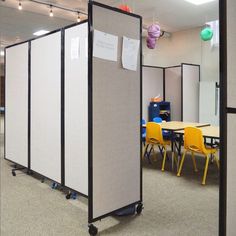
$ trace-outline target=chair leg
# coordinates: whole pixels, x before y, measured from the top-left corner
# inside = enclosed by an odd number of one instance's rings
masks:
[[[151,156],[152,150],[154,153],[154,145],[151,145],[150,151],[149,151],[147,156],[149,164],[152,164],[151,160]]]
[[[143,153],[142,157],[143,155],[143,159],[144,159],[147,153],[147,150],[149,145],[147,144],[145,144],[143,151],[144,149]]]
[[[160,170],[164,171],[165,167],[166,155],[167,153],[165,145],[164,147],[164,155],[162,163],[162,169]]]
[[[178,178],[181,174],[182,169],[185,158],[186,152],[188,151],[184,150],[180,164],[179,169],[177,174]]]
[[[220,167],[219,161],[216,155],[214,154],[213,153],[214,157],[218,170]]]
[[[198,172],[197,165],[196,167],[196,162],[194,154],[194,152],[191,152],[192,162],[193,160],[194,171],[197,172]]]
[[[203,178],[202,183],[202,185],[205,185],[206,181],[206,178],[208,169],[209,159],[210,159],[208,155],[206,155],[206,161],[205,165]]]

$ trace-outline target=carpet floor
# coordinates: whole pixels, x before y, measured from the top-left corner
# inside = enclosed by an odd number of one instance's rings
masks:
[[[182,177],[176,177],[176,172],[171,170],[171,161],[166,161],[166,172],[161,172],[160,168],[161,164],[161,155],[156,153],[150,166],[144,159],[143,164],[143,184],[144,210],[140,216],[124,217],[109,217],[94,224],[99,228],[99,235],[129,236],[191,236],[214,236],[218,235],[218,219],[219,189],[218,184],[219,178],[219,174],[215,164],[210,164],[208,173],[206,186],[201,186],[201,182],[204,165],[204,158],[197,157],[198,173],[193,173],[191,158],[186,158]],[[87,199],[80,196],[75,200],[66,200],[64,191],[57,190],[52,190],[50,180],[48,180],[41,184],[40,177],[35,174],[30,176],[19,170],[15,178],[11,174],[12,164],[3,159],[3,134],[0,134],[1,170],[1,236],[79,236],[88,235],[87,218]]]

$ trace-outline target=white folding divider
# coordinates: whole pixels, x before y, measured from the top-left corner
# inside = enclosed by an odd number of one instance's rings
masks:
[[[89,31],[90,35],[89,56],[90,61],[89,66],[89,107],[90,105],[89,117],[89,219],[90,223],[102,218],[121,208],[142,202],[141,157],[141,129],[140,124],[142,116],[142,100],[141,85],[142,81],[141,45],[141,18],[136,15],[123,12],[117,9],[93,2],[90,6],[89,11]],[[139,40],[139,48],[137,58],[137,68],[133,70],[124,69],[122,65],[122,48],[124,36],[130,39]],[[108,60],[92,56],[92,46],[95,50],[92,39],[93,29],[101,32],[96,37],[96,47],[105,47],[104,53],[97,54],[101,57],[112,58]],[[113,39],[112,41],[107,42],[103,42],[103,37]],[[116,45],[116,37],[118,37],[118,45]],[[110,49],[112,53],[110,56]]]
[[[182,92],[181,79],[181,66],[172,66],[174,67],[169,67],[165,68],[165,100],[170,102],[171,108],[171,120],[176,121],[181,121],[182,117],[182,105],[181,96]]]
[[[88,25],[86,21],[84,23],[65,29],[65,186],[77,191],[85,195],[88,195]]]
[[[219,89],[216,81],[202,81],[200,82],[199,95],[199,122],[202,123],[208,123],[215,126],[219,126]]]
[[[28,94],[29,96],[28,87],[28,43],[24,43],[17,45],[13,46],[6,49],[6,58],[5,93],[5,99],[6,97],[5,106],[5,158],[11,161],[21,165],[28,168]]]
[[[181,65],[182,69],[182,120],[185,122],[199,122],[199,92],[200,72],[200,65],[184,64],[184,63]]]
[[[160,95],[161,98],[164,99],[164,68],[160,67],[150,66],[145,66],[147,65],[143,66],[143,87],[142,85],[143,91],[143,95],[142,100],[143,98],[143,105],[142,103],[143,109],[143,117],[147,122],[148,118],[148,108],[150,101],[151,98],[156,96],[159,95]]]
[[[132,205],[137,205],[137,213],[141,213],[142,209],[141,129],[142,107],[142,53],[141,30],[142,20],[140,16],[98,3],[89,1],[89,20],[61,29],[19,45],[6,48],[6,156],[12,161],[58,183],[62,186],[78,192],[89,197],[89,223],[94,222],[111,214],[115,211]],[[111,61],[92,56],[94,30],[118,37],[117,52],[117,58]],[[128,52],[123,59],[127,61],[132,70],[123,68],[122,60],[123,40],[128,44],[123,50]],[[134,64],[130,65],[127,59],[131,54],[136,41],[139,45],[133,60]],[[102,51],[111,49],[111,44],[105,44],[100,37],[98,44],[102,47]],[[95,236],[93,225],[89,224],[89,231]]]
[[[36,39],[31,42],[31,169],[36,172],[59,183],[61,182],[61,31]]]

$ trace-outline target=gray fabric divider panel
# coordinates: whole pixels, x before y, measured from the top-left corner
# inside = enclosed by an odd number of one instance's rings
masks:
[[[227,123],[228,121],[227,128],[227,218],[226,216],[227,222],[227,236],[231,236],[235,235],[236,229],[235,221],[236,213],[236,186],[235,182],[236,176],[236,166],[235,149],[236,131],[235,133],[236,127],[236,114],[228,114],[227,117]]]
[[[141,115],[140,106],[141,99],[140,88],[140,64],[138,59],[138,64],[137,71],[131,71],[123,69],[121,64],[122,36],[140,40],[140,19],[94,5],[93,8],[93,28],[119,37],[118,48],[118,62],[113,62],[93,57],[93,154],[93,190],[92,194],[93,202],[93,218],[99,217],[130,204],[140,201],[140,167],[140,113]]]
[[[161,98],[163,98],[163,73],[164,69],[161,68],[147,67],[144,66],[143,69],[143,117],[147,122],[148,118],[148,107],[150,103],[152,97],[154,97],[160,94]]]
[[[182,71],[183,85],[183,121],[186,122],[199,122],[199,79],[200,73],[199,66],[184,64],[181,66],[183,67]]]
[[[235,15],[236,9],[236,1],[234,0],[228,0],[227,3],[227,46],[229,50],[227,52],[227,106],[230,107],[236,107],[236,68],[235,64],[236,58],[236,29],[235,25],[236,19],[236,13]]]
[[[88,48],[88,22],[69,28],[65,30],[65,185],[83,194],[88,195]],[[80,38],[77,45],[76,38]],[[73,51],[77,50],[78,55],[76,57],[76,52]]]
[[[165,100],[170,102],[171,110],[171,120],[174,121],[181,121],[181,105],[182,107],[181,100],[181,66],[177,67],[165,68]]]
[[[57,32],[41,38],[32,41],[31,46],[31,169],[47,177],[60,183],[61,181],[61,32]]]
[[[5,124],[6,131],[5,142],[6,151],[5,149],[6,158],[25,167],[28,167],[28,42],[23,44],[17,45],[6,49],[6,86],[5,84],[6,90],[6,102]]]

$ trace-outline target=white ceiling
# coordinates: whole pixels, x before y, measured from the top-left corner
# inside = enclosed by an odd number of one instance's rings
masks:
[[[204,25],[205,22],[218,19],[218,0],[203,5],[197,6],[182,0],[97,0],[100,2],[116,7],[123,3],[128,4],[132,9],[134,13],[142,15],[143,19],[144,25],[148,25],[154,22],[159,22],[163,30],[170,32],[179,31]],[[58,9],[53,9],[54,14],[53,18],[49,17],[49,7],[47,6],[34,3],[29,0],[22,0],[23,11],[18,11],[18,0],[0,0],[0,46],[5,46],[20,41],[26,40],[33,37],[32,33],[40,29],[46,29],[50,31],[72,23],[76,22],[77,14],[72,12],[68,12]],[[40,0],[42,1],[66,7],[72,9],[87,12],[87,0]]]

